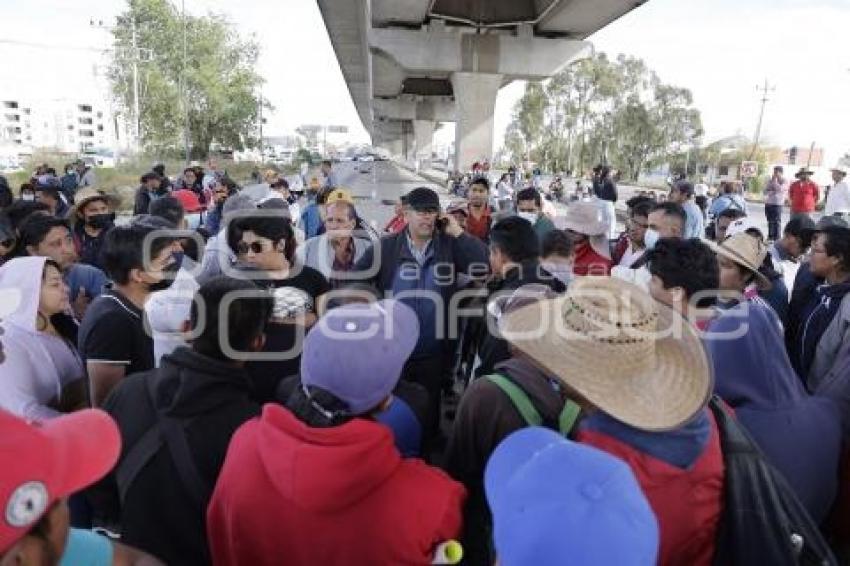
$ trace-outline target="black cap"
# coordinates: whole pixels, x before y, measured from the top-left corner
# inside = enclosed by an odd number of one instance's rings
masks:
[[[425,212],[438,212],[441,210],[439,198],[436,192],[426,187],[417,187],[412,190],[406,195],[407,201],[407,205],[414,210]]]

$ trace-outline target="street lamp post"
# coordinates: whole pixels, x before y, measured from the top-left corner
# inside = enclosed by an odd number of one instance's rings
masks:
[[[132,126],[133,148],[134,154],[139,152],[141,136],[140,95],[140,85],[138,69],[138,64],[143,57],[141,56],[146,55],[145,60],[150,60],[150,50],[138,47],[137,30],[137,26],[135,18],[132,14],[130,18],[131,32],[131,51],[130,60],[132,68],[133,108]],[[105,30],[113,34],[115,28],[104,25],[102,20],[95,21],[92,17],[89,22],[91,27]]]
[[[187,33],[185,7],[185,0],[181,0],[181,7],[182,33],[183,52],[181,80],[181,100],[183,107],[183,112],[184,124],[183,131],[185,158],[187,167],[190,159],[189,113],[188,104],[186,97],[186,79],[185,79],[187,59]]]

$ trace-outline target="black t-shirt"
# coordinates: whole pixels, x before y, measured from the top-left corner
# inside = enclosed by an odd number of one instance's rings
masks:
[[[262,353],[279,353],[278,359],[262,361],[249,361],[246,366],[254,393],[254,399],[260,403],[275,401],[275,392],[280,381],[284,378],[298,373],[300,368],[300,358],[305,330],[301,325],[271,322],[266,327],[266,342]],[[273,318],[289,318],[305,312],[316,313],[316,299],[330,290],[329,282],[319,271],[303,265],[294,277],[280,280],[255,280],[256,285],[271,290],[274,300]],[[281,359],[287,351],[286,359]]]
[[[117,291],[112,290],[95,299],[88,308],[80,326],[78,342],[80,355],[84,362],[103,362],[124,365],[126,369],[126,375],[149,370],[154,368],[153,340],[144,329],[143,312]]]

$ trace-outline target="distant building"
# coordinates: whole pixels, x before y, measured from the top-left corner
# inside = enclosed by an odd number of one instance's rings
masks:
[[[808,165],[812,167],[821,167],[824,163],[824,152],[823,148],[815,148],[812,150],[811,146],[794,146],[782,151],[781,156],[774,156],[780,158],[771,160],[783,165],[797,165],[801,166]]]
[[[105,104],[92,101],[70,99],[30,100],[5,96],[0,93],[0,144],[21,146],[21,152],[26,153],[34,149],[49,149],[69,153],[89,152],[98,149],[117,149],[126,146],[128,141],[125,128],[108,110]]]

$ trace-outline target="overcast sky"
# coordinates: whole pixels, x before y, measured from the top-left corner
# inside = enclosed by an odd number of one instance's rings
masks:
[[[768,140],[783,146],[807,145],[814,141],[828,149],[827,161],[833,161],[850,148],[850,0],[652,0],[591,37],[597,48],[612,55],[622,52],[642,58],[667,82],[692,89],[702,115],[708,141],[738,133],[752,136],[756,124],[760,97],[755,87],[767,78],[776,88],[766,109],[764,132]],[[303,123],[337,123],[349,125],[357,138],[366,141],[314,0],[288,0],[273,3],[263,0],[186,0],[186,10],[195,13],[210,11],[227,14],[243,34],[255,34],[262,47],[260,70],[267,82],[264,93],[276,108],[267,128],[268,133],[281,133]],[[0,0],[0,96],[89,97],[104,88],[104,80],[92,72],[101,57],[96,51],[109,45],[109,35],[88,25],[91,17],[109,22],[127,5],[120,0],[28,0],[24,3]],[[496,110],[496,141],[499,146],[512,106],[523,89],[522,83],[515,83],[501,90]],[[46,44],[54,48],[21,45],[14,42]],[[451,128],[437,135],[449,138]]]

